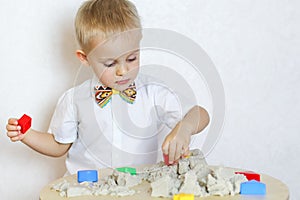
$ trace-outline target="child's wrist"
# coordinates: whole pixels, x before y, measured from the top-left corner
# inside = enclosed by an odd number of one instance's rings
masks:
[[[21,142],[26,143],[26,139],[27,139],[30,132],[31,132],[31,128],[29,129],[24,133],[21,133],[21,137],[22,137],[20,140]]]
[[[192,123],[190,123],[184,120],[183,120],[178,123],[179,129],[181,129],[187,134],[191,135],[195,134],[195,129]]]

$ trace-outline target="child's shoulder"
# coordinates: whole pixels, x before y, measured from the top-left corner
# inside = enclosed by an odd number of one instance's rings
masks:
[[[78,95],[83,96],[89,96],[91,91],[91,89],[92,79],[89,79],[87,80],[82,83],[78,85],[76,85],[70,88],[64,92],[63,96],[75,96],[73,95],[80,96]]]

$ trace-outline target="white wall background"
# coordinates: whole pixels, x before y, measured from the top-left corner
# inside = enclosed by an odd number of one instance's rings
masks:
[[[192,0],[188,1],[174,0],[163,1],[157,0],[135,1],[145,27],[165,28],[179,32],[194,40],[204,48],[214,62],[221,76],[225,88],[227,103],[226,123],[221,137],[216,147],[207,159],[209,163],[248,169],[274,176],[288,185],[292,199],[300,199],[299,185],[300,171],[299,147],[300,135],[300,87],[300,0],[246,0],[242,1],[230,0]],[[33,117],[33,128],[46,131],[58,97],[68,88],[72,87],[79,64],[74,55],[76,47],[73,32],[73,17],[82,0],[63,1],[57,0],[3,1],[0,7],[0,24],[1,30],[0,45],[0,56],[2,63],[0,69],[1,102],[0,107],[0,163],[0,198],[12,200],[20,199],[27,200],[38,199],[39,192],[43,186],[64,174],[64,158],[56,159],[43,156],[31,150],[21,143],[11,143],[6,136],[5,126],[8,117],[19,117],[25,112]]]

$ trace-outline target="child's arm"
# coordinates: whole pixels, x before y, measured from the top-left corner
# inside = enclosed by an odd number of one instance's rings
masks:
[[[20,141],[21,141],[28,146],[34,150],[40,153],[48,156],[57,157],[64,155],[68,150],[70,148],[71,144],[63,144],[56,142],[53,135],[51,134],[39,132],[32,129],[30,129],[24,134],[20,133],[21,128],[18,124],[18,119],[16,119],[12,118],[8,120],[8,123],[6,127],[7,131],[7,135],[13,142]]]
[[[207,111],[203,108],[199,106],[194,106],[193,108],[189,110],[189,111],[182,120],[178,122],[174,129],[168,134],[164,141],[162,145],[162,149],[163,153],[168,155],[169,157],[169,163],[171,164],[175,161],[179,159],[180,157],[188,154],[191,135],[201,132],[208,124],[209,122],[209,116]]]

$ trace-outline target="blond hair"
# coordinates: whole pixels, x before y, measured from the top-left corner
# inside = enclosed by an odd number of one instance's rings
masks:
[[[141,24],[136,7],[135,8],[134,4],[127,0],[88,0],[82,4],[77,13],[75,20],[75,25],[76,37],[78,42],[80,46],[84,51],[88,51],[90,42],[95,36],[99,36],[104,39],[116,33],[119,33],[130,29],[141,28]]]

